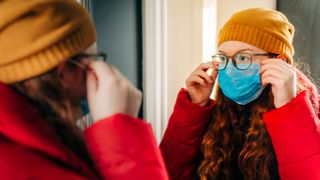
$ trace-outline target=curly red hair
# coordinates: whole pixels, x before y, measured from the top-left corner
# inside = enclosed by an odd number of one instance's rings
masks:
[[[224,96],[220,89],[217,90],[216,105],[212,114],[212,120],[204,137],[202,143],[202,159],[199,167],[198,168],[198,174],[202,180],[211,179],[247,179],[252,180],[257,179],[261,180],[276,179],[280,179],[279,177],[276,157],[272,145],[271,141],[263,121],[262,116],[264,112],[274,109],[273,97],[270,86],[268,86],[259,98],[248,105],[242,106],[238,105]]]

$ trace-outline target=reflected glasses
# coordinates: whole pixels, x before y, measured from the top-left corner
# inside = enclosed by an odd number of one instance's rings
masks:
[[[107,62],[107,54],[102,52],[98,52],[97,54],[78,54],[75,56],[71,58],[70,59],[68,62],[72,63],[72,64],[77,66],[83,69],[87,69],[87,65],[80,62],[80,60],[86,59],[89,58],[94,58],[95,61],[100,61]]]
[[[249,69],[252,63],[254,55],[255,56],[261,56],[276,57],[277,55],[278,54],[270,53],[254,54],[242,53],[238,53],[232,56],[227,56],[223,54],[217,54],[212,56],[212,59],[213,63],[219,63],[218,70],[224,70],[226,67],[230,59],[235,67],[240,70],[244,70]]]

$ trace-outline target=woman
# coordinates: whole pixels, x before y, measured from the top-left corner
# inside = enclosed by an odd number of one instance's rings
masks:
[[[220,30],[218,37],[218,47],[219,53],[213,56],[213,62],[203,63],[193,71],[186,81],[187,88],[180,91],[164,137],[160,145],[171,179],[257,179],[261,180],[268,179],[299,180],[312,179],[320,179],[319,167],[320,163],[319,102],[318,92],[314,85],[301,72],[296,69],[292,58],[294,53],[292,43],[294,28],[282,13],[268,9],[254,8],[235,13]],[[214,101],[209,98],[215,84],[218,85]],[[212,73],[208,75],[208,69],[213,69]]]
[[[103,53],[98,53],[96,46],[96,32],[93,24],[86,10],[74,0],[12,0],[0,2],[0,127],[0,175],[1,179],[94,179],[168,179],[164,164],[159,150],[152,135],[152,131],[149,125],[137,118],[139,107],[141,103],[141,93],[135,88],[114,68],[101,61],[94,60],[104,58]],[[82,132],[78,127],[76,120],[81,118],[82,114],[80,103],[87,98],[93,123]]]

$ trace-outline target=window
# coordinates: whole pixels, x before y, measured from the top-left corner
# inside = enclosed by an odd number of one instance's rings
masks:
[[[288,18],[290,22],[292,22],[295,27],[295,35],[294,39],[293,44],[295,48],[295,59],[301,59],[302,62],[306,62],[310,67],[311,72],[311,76],[318,85],[320,80],[320,53],[319,49],[320,41],[320,22],[318,18],[320,15],[320,0],[297,1],[299,0],[277,0],[277,9],[285,14]]]

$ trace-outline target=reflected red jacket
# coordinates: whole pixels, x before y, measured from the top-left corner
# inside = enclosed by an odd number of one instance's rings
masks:
[[[34,109],[23,98],[12,91],[5,85],[0,83],[0,180],[21,180],[26,179],[67,180],[97,179],[93,172],[91,172],[87,165],[63,144],[55,133],[43,120]],[[84,135],[87,146],[97,168],[103,179],[115,179],[119,180],[126,179],[147,179],[164,180],[169,178],[164,165],[160,151],[157,146],[150,126],[142,121],[122,114],[118,114],[100,121],[85,130]]]
[[[271,139],[277,158],[279,173],[282,180],[320,180],[320,141],[319,108],[319,96],[316,88],[302,73],[298,72],[298,78],[308,89],[301,93],[289,103],[279,108],[263,114],[263,120]],[[211,110],[215,105],[215,101],[210,101],[209,105],[205,107],[201,107],[191,103],[188,94],[183,88],[178,95],[173,113],[170,118],[168,126],[163,139],[160,145],[167,168],[171,179],[177,179],[186,180],[196,178],[198,158],[200,154],[201,141],[211,118]]]

